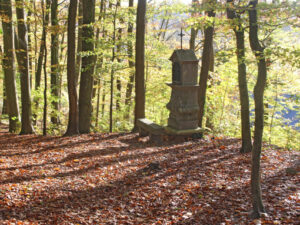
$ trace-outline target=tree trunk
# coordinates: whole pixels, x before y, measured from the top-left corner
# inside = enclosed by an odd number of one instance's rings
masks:
[[[133,131],[137,131],[137,120],[140,118],[144,118],[145,116],[145,25],[146,21],[145,17],[146,13],[146,0],[139,0],[138,3],[136,26],[136,54],[135,67],[136,71],[135,90],[135,111],[134,126]]]
[[[122,86],[120,78],[117,76],[116,84],[117,88],[116,105],[116,110],[119,111],[120,111],[121,92],[121,90]],[[121,53],[121,49],[122,31],[123,31],[122,28],[120,28],[119,27],[118,32],[117,53],[117,59],[118,63],[121,63],[121,59],[120,57]],[[117,7],[120,7],[121,3],[121,0],[118,0],[117,3]],[[120,25],[124,23],[124,21],[121,17],[119,20]]]
[[[29,59],[29,63],[30,79],[30,89],[32,89],[32,73],[33,69],[32,64],[32,57],[31,53],[32,47],[32,42],[30,34],[31,32],[31,18],[30,18],[32,14],[32,10],[31,9],[32,5],[32,1],[30,1],[30,9],[28,10],[27,19],[28,38],[28,45]]]
[[[195,43],[198,31],[198,29],[192,28],[191,29],[190,45],[190,49],[194,51],[195,51]],[[192,0],[192,9],[193,11],[192,16],[193,18],[196,14],[197,10],[197,6],[199,5],[199,1],[197,0]]]
[[[82,64],[82,58],[81,54],[82,50],[82,45],[83,39],[82,41],[83,29],[83,1],[85,0],[79,0],[78,9],[78,30],[77,47],[76,64],[76,87],[78,86],[78,82],[80,77]]]
[[[77,0],[70,1],[68,16],[68,50],[67,55],[68,53],[67,64],[67,83],[68,87],[69,107],[69,115],[67,131],[66,130],[65,136],[69,136],[78,134],[79,133],[78,126],[78,106],[77,102],[76,79],[76,67],[75,63],[76,53],[75,49],[76,43],[76,38],[75,34],[76,26],[76,21],[77,7],[78,3]]]
[[[79,133],[89,133],[90,131],[92,111],[92,97],[93,87],[94,61],[94,55],[88,55],[82,57],[82,69],[80,83],[79,106]],[[95,22],[95,0],[83,0],[83,17],[82,40],[82,52],[94,52],[94,30],[91,24]]]
[[[258,2],[255,0],[251,0],[249,4],[249,28],[250,26],[249,35],[250,45],[253,52],[257,60],[258,68],[258,72],[257,81],[254,90],[255,114],[255,122],[254,141],[252,153],[252,159],[251,182],[251,193],[252,203],[253,207],[252,218],[260,218],[261,214],[266,211],[263,205],[261,191],[261,179],[260,162],[262,142],[263,131],[264,125],[264,105],[263,100],[267,74],[266,64],[264,52],[264,48],[260,45],[258,37],[257,12],[256,6]]]
[[[47,83],[47,36],[46,29],[48,25],[49,18],[49,12],[48,12],[46,12],[46,16],[45,15],[44,5],[44,1],[42,0],[42,4],[43,16],[44,20],[43,18],[43,30],[44,42],[43,47],[44,45],[44,64],[43,68],[44,72],[44,100],[43,119],[43,135],[45,136],[47,133],[47,109],[48,105],[47,98],[47,88],[48,90]],[[51,3],[50,0],[46,0],[46,10],[48,11],[49,8]],[[48,17],[48,18],[46,18],[47,14],[48,13]],[[48,22],[47,20],[48,19]]]
[[[242,143],[242,147],[240,152],[244,153],[251,152],[252,148],[251,132],[250,125],[250,118],[249,101],[247,81],[246,72],[245,56],[245,52],[244,33],[245,29],[243,28],[241,18],[233,8],[235,6],[231,5],[227,10],[227,16],[229,19],[234,20],[232,26],[235,33],[237,50],[236,52],[237,56],[238,66],[238,74],[239,90],[241,110],[241,125]],[[227,0],[227,3],[231,4],[234,0]]]
[[[114,66],[115,54],[115,47],[114,47],[112,49],[112,56],[111,60],[112,64],[111,72],[110,87],[110,100],[109,125],[109,132],[112,132],[113,128],[113,108],[114,90],[114,76],[115,70]],[[113,35],[112,39],[113,47],[116,43],[116,26],[117,12],[118,6],[115,7],[115,8],[113,24]]]
[[[28,52],[27,35],[27,30],[25,22],[24,9],[24,4],[23,0],[16,0],[16,12],[17,16],[18,38],[17,42],[18,46],[18,50],[19,50],[17,55],[20,74],[21,88],[22,115],[21,118],[21,134],[30,134],[34,133],[34,130],[32,124],[31,96],[30,89],[29,61]]]
[[[130,21],[128,24],[128,29],[127,33],[128,33],[129,40],[127,43],[128,61],[129,65],[129,69],[130,73],[129,76],[129,80],[127,84],[126,90],[125,101],[125,106],[127,107],[125,117],[126,118],[128,119],[131,106],[132,102],[131,99],[133,87],[133,85],[135,74],[133,70],[135,63],[134,65],[133,54],[133,48],[131,39],[133,31],[133,25]],[[132,10],[134,0],[129,0],[129,7],[130,13],[133,13]]]
[[[46,2],[46,11],[45,16],[43,19],[43,24],[44,22],[46,26],[43,26],[42,36],[40,46],[40,50],[38,59],[38,63],[36,72],[35,77],[35,88],[36,90],[40,87],[41,83],[41,78],[43,61],[44,57],[45,48],[46,34],[45,30],[48,25],[49,21],[49,17],[50,1],[48,0]]]
[[[56,125],[60,124],[59,123],[58,110],[59,112],[59,91],[60,87],[59,82],[59,42],[58,38],[59,38],[58,32],[55,31],[51,33],[51,92],[53,99],[51,103],[53,108],[52,112],[51,113],[51,122]],[[51,7],[51,22],[52,28],[58,28],[59,24],[58,23],[58,19],[57,15],[58,11],[58,0],[52,0]]]
[[[18,124],[20,119],[18,105],[18,101],[16,89],[16,73],[15,69],[14,46],[14,38],[12,22],[12,7],[11,0],[1,0],[1,7],[3,15],[7,17],[6,21],[2,19],[3,38],[4,48],[3,66],[4,76],[4,82],[6,101],[8,110],[9,118],[9,132],[17,132]]]
[[[214,25],[212,24],[207,24],[207,27],[205,28],[204,35],[204,46],[202,56],[202,65],[200,75],[200,80],[199,84],[200,86],[198,94],[198,103],[200,108],[199,113],[199,127],[202,127],[202,123],[204,115],[205,107],[206,92],[207,88],[207,83],[210,66],[210,62],[211,50],[213,41]],[[207,13],[209,17],[215,17],[215,13],[213,9],[213,6],[208,6],[210,9]],[[211,3],[213,1],[210,1],[210,5]]]

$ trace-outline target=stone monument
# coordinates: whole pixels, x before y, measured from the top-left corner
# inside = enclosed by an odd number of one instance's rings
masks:
[[[197,82],[198,74],[198,60],[194,52],[191,50],[178,49],[180,50],[175,50],[170,59],[172,62],[172,83],[166,84],[172,88],[170,101],[167,105],[167,107],[170,112],[168,120],[168,125],[165,129],[166,133],[170,134],[181,135],[188,135],[200,133],[203,130],[198,127],[198,114],[199,110],[198,99],[198,92],[199,86]]]

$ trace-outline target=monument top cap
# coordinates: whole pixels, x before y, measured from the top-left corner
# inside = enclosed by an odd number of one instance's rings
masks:
[[[177,49],[179,50],[175,50],[170,58],[171,61],[184,62],[197,62],[199,61],[196,56],[193,50],[187,49]]]

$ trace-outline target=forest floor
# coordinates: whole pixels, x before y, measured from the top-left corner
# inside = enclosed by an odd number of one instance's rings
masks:
[[[149,143],[146,138],[140,138],[135,134],[124,133],[79,135],[72,137],[65,137],[29,135],[20,136],[6,133],[7,128],[2,125],[0,135],[0,224],[140,224],[299,224],[300,198],[300,176],[286,173],[286,168],[291,167],[300,157],[300,151],[286,151],[265,146],[262,155],[262,190],[264,203],[268,214],[260,220],[253,221],[248,218],[248,214],[251,209],[250,190],[251,154],[239,154],[241,141],[237,139],[225,138],[190,140],[183,143],[167,142],[160,146]]]

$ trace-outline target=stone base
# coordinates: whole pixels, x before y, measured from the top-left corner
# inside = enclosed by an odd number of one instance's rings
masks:
[[[190,129],[180,130],[172,128],[173,127],[166,126],[165,128],[165,132],[170,135],[181,135],[185,136],[186,135],[201,134],[205,132],[206,130],[206,129],[198,127],[194,129]]]

